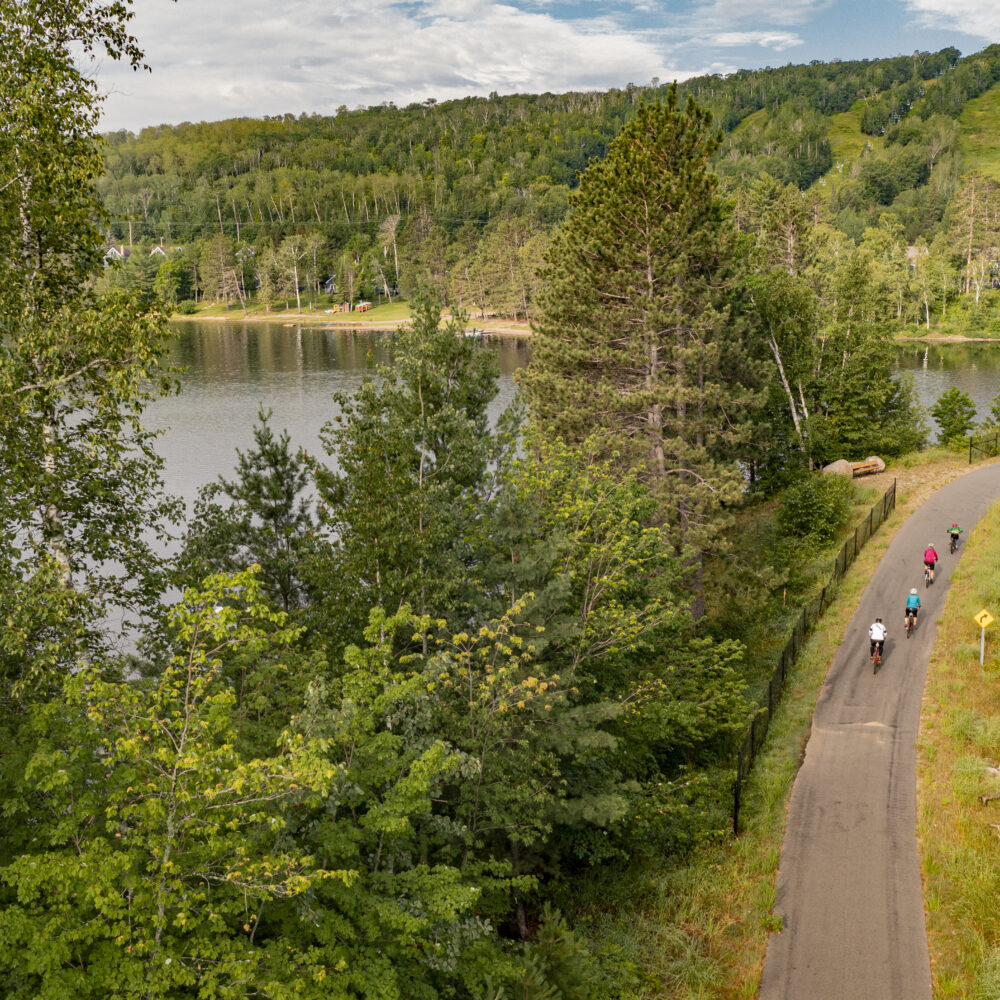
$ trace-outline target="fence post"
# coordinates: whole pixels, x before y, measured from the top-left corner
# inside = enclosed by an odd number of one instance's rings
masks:
[[[973,463],[972,462],[973,440],[972,434],[970,435],[969,442],[969,464]]]

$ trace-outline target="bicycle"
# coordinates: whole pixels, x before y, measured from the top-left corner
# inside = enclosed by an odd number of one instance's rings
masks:
[[[929,565],[925,563],[924,566],[924,579],[925,587],[929,587],[933,582],[933,578],[932,571]]]
[[[873,665],[873,673],[877,673],[878,669],[882,662],[882,641],[876,641],[874,650],[871,654],[871,661]]]
[[[958,535],[953,533],[949,533],[950,535],[949,549],[951,554],[954,554],[957,549],[958,545]]]
[[[912,613],[907,613],[906,618],[906,638],[908,639],[916,624],[917,616]]]

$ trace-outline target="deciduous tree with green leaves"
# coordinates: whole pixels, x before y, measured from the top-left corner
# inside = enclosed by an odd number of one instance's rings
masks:
[[[338,773],[320,743],[301,732],[287,731],[268,757],[251,757],[236,749],[234,693],[225,676],[225,661],[240,654],[263,656],[288,644],[296,635],[266,603],[253,570],[242,574],[209,579],[203,588],[189,590],[170,618],[176,653],[161,676],[150,682],[116,680],[99,666],[81,670],[65,680],[65,697],[35,711],[36,745],[26,765],[20,794],[4,805],[8,817],[27,818],[21,852],[0,869],[0,882],[14,894],[0,914],[0,971],[8,997],[64,996],[134,1000],[195,994],[204,998],[243,997],[256,993],[278,998],[302,995],[298,986],[322,980],[326,970],[291,940],[280,945],[261,941],[259,927],[270,904],[312,891],[323,880],[353,881],[355,872],[328,868],[296,847],[285,831],[293,814],[319,804]]]
[[[522,737],[534,773],[552,773],[546,785],[559,788],[533,797],[547,825],[528,839],[523,825],[507,850],[519,872],[546,871],[567,863],[589,864],[611,858],[631,858],[646,851],[671,852],[695,832],[713,826],[711,780],[691,768],[711,766],[746,717],[741,683],[734,668],[740,657],[739,646],[693,640],[688,595],[681,595],[685,572],[660,528],[651,525],[658,503],[635,470],[625,471],[601,455],[600,441],[572,449],[533,430],[509,475],[489,528],[495,554],[481,569],[496,615],[517,604],[530,648],[530,672],[559,682],[547,721]],[[514,753],[508,766],[520,768]]]
[[[95,133],[101,102],[94,82],[81,66],[81,58],[100,52],[140,69],[143,57],[128,29],[131,5],[90,0],[80,3],[2,0],[0,14],[0,222],[0,474],[5,486],[0,501],[3,573],[13,580],[42,579],[54,565],[60,588],[72,587],[93,598],[89,622],[118,609],[146,611],[159,591],[158,563],[149,546],[149,534],[171,511],[159,495],[159,463],[140,417],[144,404],[171,384],[162,367],[164,343],[162,319],[123,293],[96,298],[87,283],[100,268],[105,216],[94,186],[102,165]],[[81,637],[81,629],[69,627],[65,658]],[[19,613],[6,604],[7,590],[0,598],[5,614]]]

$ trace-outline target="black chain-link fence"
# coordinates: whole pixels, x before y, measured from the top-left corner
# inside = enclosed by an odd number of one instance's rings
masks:
[[[978,459],[997,456],[1000,452],[1000,431],[969,435],[969,464]]]
[[[896,479],[892,485],[845,542],[836,559],[830,580],[817,597],[803,608],[768,683],[766,704],[757,709],[752,718],[737,758],[734,792],[733,827],[734,835],[738,833],[743,781],[749,774],[756,756],[765,739],[773,712],[783,690],[786,678],[797,658],[807,636],[813,629],[833,597],[839,582],[873,533],[885,520],[896,505]]]

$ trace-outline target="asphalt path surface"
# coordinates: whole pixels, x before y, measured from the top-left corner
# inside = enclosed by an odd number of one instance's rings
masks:
[[[955,520],[964,530],[963,539],[1000,493],[1000,464],[969,473],[936,492],[903,523],[869,582],[830,667],[817,703],[803,763],[793,787],[779,867],[776,911],[783,919],[783,931],[770,935],[760,991],[761,1000],[931,1000],[931,980],[916,834],[916,742],[924,681],[952,571],[964,548],[950,556],[945,529]],[[878,614],[889,629],[883,662],[876,675],[869,659],[868,627]],[[917,586],[923,605],[916,631],[906,639],[903,621],[906,595]],[[932,541],[940,556],[934,585],[924,587],[922,553]]]

